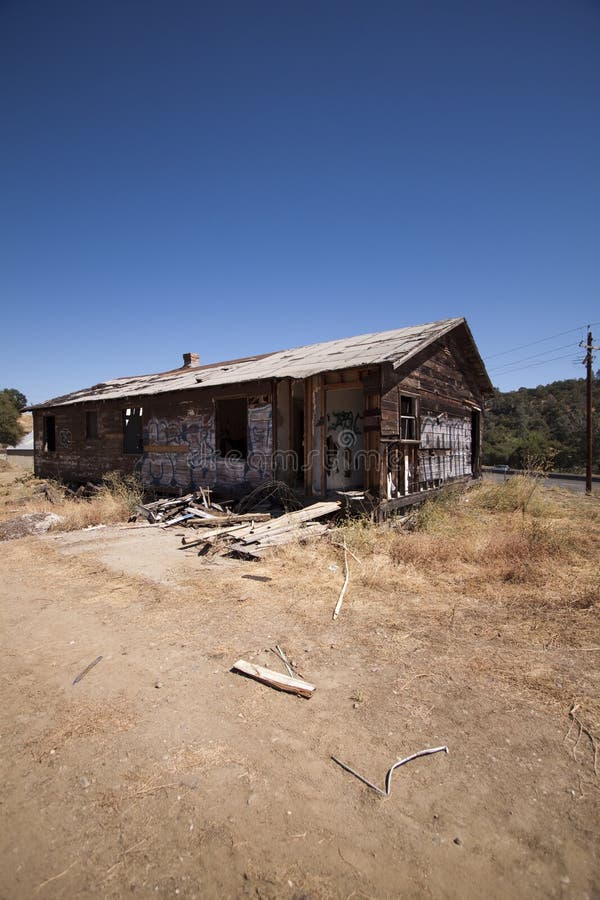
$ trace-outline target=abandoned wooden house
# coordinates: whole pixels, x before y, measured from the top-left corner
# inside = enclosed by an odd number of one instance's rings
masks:
[[[71,482],[98,480],[110,470],[139,474],[144,486],[159,493],[179,494],[205,485],[230,494],[246,492],[266,480],[280,479],[308,495],[322,497],[334,491],[367,491],[391,508],[448,483],[479,476],[483,399],[493,388],[464,317],[334,341],[204,366],[196,353],[185,353],[183,367],[163,373],[114,379],[34,406],[35,474]]]

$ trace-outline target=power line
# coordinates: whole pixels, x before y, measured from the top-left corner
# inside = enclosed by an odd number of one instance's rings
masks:
[[[564,345],[546,350],[519,360],[515,360],[505,364],[503,364],[494,369],[489,370],[492,372],[498,371],[505,368],[518,364],[522,362],[527,362],[532,359],[567,348],[568,347],[572,346],[572,341]]]
[[[500,372],[500,376],[511,374],[514,372],[539,367],[555,361],[569,358],[573,359],[573,353],[567,354],[533,363],[523,366],[517,366],[516,368]],[[580,359],[576,362],[580,363]]]
[[[488,359],[496,358],[496,357],[518,351],[518,350],[527,348],[552,339],[556,337],[562,336],[576,332],[585,331],[586,325],[582,325],[575,328],[562,332],[515,347],[486,357]],[[600,321],[594,323],[590,323],[590,327],[596,325],[600,325]]]

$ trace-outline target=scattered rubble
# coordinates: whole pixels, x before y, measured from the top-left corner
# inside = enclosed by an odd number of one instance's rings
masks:
[[[287,543],[297,538],[306,539],[318,537],[329,530],[331,521],[341,513],[342,500],[319,502],[287,512],[245,511],[232,511],[232,501],[217,503],[210,499],[210,489],[202,489],[179,498],[164,499],[138,506],[134,520],[145,519],[148,524],[163,528],[179,525],[195,531],[194,536],[182,538],[182,549],[194,548],[197,555],[220,554],[245,559],[258,559],[269,548]],[[257,501],[264,509],[265,497],[264,492]],[[248,509],[247,497],[243,508]],[[274,489],[268,497],[276,495]]]

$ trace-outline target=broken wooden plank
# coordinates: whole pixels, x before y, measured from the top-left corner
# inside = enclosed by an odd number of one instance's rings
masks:
[[[222,552],[226,555],[232,555],[239,558],[252,560],[260,559],[261,555],[274,547],[286,544],[296,540],[307,540],[319,537],[327,531],[327,526],[318,522],[308,524],[301,527],[265,537],[258,542],[252,542],[252,532],[247,538],[243,532],[238,535],[232,535],[233,542],[224,546]]]
[[[309,699],[317,688],[315,686],[301,679],[285,675],[255,664],[250,663],[240,658],[232,667],[233,670],[280,690],[296,694]]]
[[[223,517],[202,508],[191,506],[185,508],[185,512],[208,522],[209,525],[220,521]]]
[[[167,528],[173,525],[178,524],[187,520],[194,517],[194,515],[189,513],[184,514],[176,517],[165,522],[160,525],[161,528]]]
[[[334,502],[328,502],[318,503],[304,509],[282,515],[267,522],[256,529],[256,534],[265,535],[276,531],[278,532],[297,527],[307,523],[311,523],[317,520],[340,510],[340,503],[336,501]]]
[[[144,508],[152,510],[161,510],[176,506],[184,505],[193,500],[194,496],[193,494],[188,494],[179,498],[162,499],[144,504]]]
[[[280,531],[261,536],[256,534],[255,530],[246,535],[236,535],[236,543],[238,538],[240,546],[251,551],[258,548],[279,545],[291,542],[296,539],[300,540],[307,539],[312,536],[319,536],[323,534],[328,530],[326,525],[318,523],[308,523],[300,527],[291,528],[284,531]]]
[[[195,527],[204,527],[208,528],[219,527],[226,525],[255,522],[264,523],[273,519],[269,513],[253,513],[251,514],[222,514],[218,516],[202,515],[199,517],[199,521],[193,523]],[[193,512],[192,507],[189,512]]]
[[[205,543],[209,543],[219,537],[231,534],[237,537],[239,531],[246,530],[251,531],[251,523],[241,523],[221,528],[216,528],[206,532],[200,537],[195,537],[189,540],[182,538],[182,547],[185,548],[193,547]]]

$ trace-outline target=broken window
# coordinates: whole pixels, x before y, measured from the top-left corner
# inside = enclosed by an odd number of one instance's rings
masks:
[[[47,415],[43,417],[43,447],[44,451],[53,452],[56,450],[56,423],[55,416],[51,415]]]
[[[143,452],[142,421],[143,408],[139,407],[126,408],[123,412],[124,453],[129,454],[136,454]]]
[[[405,395],[401,395],[400,400],[400,433],[402,440],[417,440],[417,410],[416,408],[417,402],[415,397]]]
[[[248,423],[247,400],[243,398],[216,400],[216,445],[221,457],[225,457],[229,454],[237,458],[245,459],[247,455],[247,437]]]
[[[95,411],[86,411],[85,427],[87,440],[98,439],[98,413]]]

